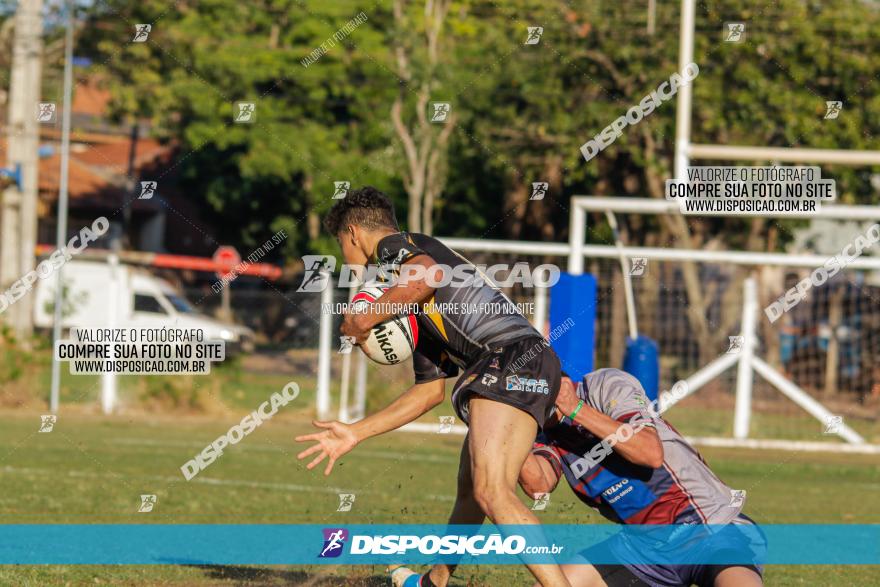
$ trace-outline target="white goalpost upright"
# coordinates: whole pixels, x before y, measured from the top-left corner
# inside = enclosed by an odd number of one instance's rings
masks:
[[[675,177],[682,182],[686,177],[686,170],[691,159],[699,159],[719,161],[765,161],[799,163],[814,163],[856,165],[880,165],[880,151],[851,150],[843,149],[812,149],[785,147],[765,147],[709,144],[691,144],[692,84],[685,84],[677,91],[675,150]],[[696,0],[681,0],[680,26],[679,71],[688,64],[694,62],[694,44]]]
[[[361,352],[357,352],[351,348],[351,352],[342,354],[342,370],[340,382],[340,399],[338,419],[343,422],[351,422],[363,418],[365,414],[367,373],[367,357]],[[356,357],[356,373],[354,406],[352,409],[350,398],[351,370],[353,357]],[[354,284],[350,287],[348,294],[348,302],[354,297],[358,290],[358,285]]]
[[[327,271],[322,271],[319,278],[328,285],[322,290],[320,301],[321,305],[319,324],[319,350],[316,392],[316,408],[318,420],[325,420],[330,417],[331,405],[330,387],[331,371],[331,358],[333,354],[332,342],[333,338],[333,320],[332,313],[326,310],[332,306],[334,289],[332,285],[332,274]]]

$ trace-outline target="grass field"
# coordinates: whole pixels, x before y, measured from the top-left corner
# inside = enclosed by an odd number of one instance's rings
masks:
[[[0,515],[4,523],[431,523],[444,522],[451,509],[461,436],[397,433],[368,441],[340,463],[330,478],[306,470],[296,459],[295,435],[309,430],[314,404],[314,377],[293,377],[303,390],[299,398],[189,482],[184,481],[179,466],[293,378],[283,373],[308,373],[315,359],[307,354],[293,357],[292,363],[259,365],[224,364],[205,378],[120,377],[120,415],[105,417],[98,414],[99,378],[63,376],[60,417],[52,433],[38,434],[40,414],[46,413],[42,391],[48,388],[48,357],[44,349],[22,359],[5,354],[0,392],[0,448]],[[734,488],[748,491],[747,513],[763,523],[880,523],[880,458],[837,454],[708,449],[701,451],[721,478]],[[381,567],[112,566],[0,567],[0,585],[255,585],[376,586],[389,584]],[[768,567],[767,585],[880,585],[880,569],[868,567]],[[685,434],[731,436],[731,409],[688,397],[668,415]],[[819,423],[799,411],[755,413],[752,436],[824,440]],[[567,488],[561,486],[540,518],[549,523],[604,523],[602,517],[581,505]],[[453,585],[530,585],[528,574],[522,567],[463,567]],[[368,409],[375,410],[410,381],[408,368],[378,370],[371,366]],[[869,442],[880,442],[880,425],[875,421],[848,420]],[[355,493],[357,498],[352,512],[337,513],[338,493]],[[137,513],[141,493],[158,495],[153,513]],[[428,422],[453,412],[448,400],[425,417]]]
[[[172,417],[143,414],[105,418],[89,412],[94,408],[68,407],[61,415],[52,433],[38,434],[39,411],[0,412],[0,473],[3,479],[0,506],[3,523],[350,523],[443,522],[451,508],[461,436],[397,433],[365,443],[341,463],[330,479],[306,470],[296,459],[293,436],[309,428],[310,401],[306,393],[302,402],[262,426],[190,482],[184,481],[178,467],[283,384],[284,378],[266,377],[237,399],[244,409],[215,417]],[[880,471],[876,457],[828,454],[705,449],[704,455],[722,479],[733,487],[748,491],[747,513],[762,523],[880,523]],[[367,586],[388,584],[380,567],[255,567],[119,566],[36,566],[0,568],[1,585],[336,585]],[[880,585],[880,570],[870,567],[804,566],[767,569],[767,585]],[[602,523],[601,517],[580,505],[567,488],[560,487],[541,516],[545,522]],[[529,585],[527,572],[517,567],[463,567],[455,585]],[[142,493],[158,495],[156,510],[147,514],[136,513]],[[358,495],[352,512],[336,512],[339,492]]]

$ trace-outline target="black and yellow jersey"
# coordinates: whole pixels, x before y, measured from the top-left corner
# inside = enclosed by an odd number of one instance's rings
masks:
[[[459,368],[466,368],[486,353],[500,347],[528,337],[541,337],[538,332],[503,293],[469,261],[433,237],[417,233],[396,233],[379,240],[376,253],[380,267],[386,272],[398,274],[400,265],[419,255],[426,254],[437,264],[452,268],[459,278],[442,280],[416,318],[419,329],[418,341],[413,357],[416,384],[436,379],[456,376]],[[461,279],[466,274],[477,279]]]

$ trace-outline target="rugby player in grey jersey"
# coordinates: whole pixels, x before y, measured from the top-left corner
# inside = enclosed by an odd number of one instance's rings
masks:
[[[590,564],[590,549],[580,554],[580,560],[562,567],[574,587],[630,586],[675,587],[694,585],[701,587],[761,587],[763,569],[755,560],[745,561],[763,551],[762,533],[742,511],[744,498],[721,481],[693,447],[653,409],[637,379],[618,369],[601,369],[585,376],[577,385],[563,374],[556,415],[540,434],[520,476],[520,484],[529,496],[553,491],[562,476],[579,499],[609,520],[621,524],[687,526],[687,541],[667,545],[659,560],[680,556],[683,550],[696,564]],[[617,435],[622,439],[608,452],[596,448],[602,440]],[[742,560],[741,564],[712,564],[726,560]],[[626,550],[626,540],[610,546]],[[717,531],[730,524],[738,530]],[[712,526],[703,535],[698,528]],[[631,553],[631,559],[639,559],[638,553]],[[621,427],[627,427],[626,434],[620,434]],[[667,558],[667,551],[679,553]]]
[[[579,499],[614,523],[639,525],[642,533],[646,525],[679,526],[685,530],[679,541],[673,540],[674,533],[661,529],[663,548],[656,547],[656,540],[640,541],[637,532],[634,539],[611,539],[566,561],[562,568],[573,587],[739,587],[760,587],[763,583],[761,561],[767,545],[760,530],[742,511],[744,499],[719,479],[692,446],[669,423],[653,411],[638,380],[618,369],[600,369],[585,376],[577,386],[564,373],[556,403],[557,411],[538,436],[518,478],[523,490],[534,499],[553,491],[563,476]],[[392,584],[397,587],[423,586],[423,577],[403,566],[391,569]],[[592,563],[594,555],[606,560],[610,556],[627,560],[619,564]],[[650,562],[676,560],[695,560],[695,564],[650,564]],[[620,436],[610,452],[601,446],[604,439]]]

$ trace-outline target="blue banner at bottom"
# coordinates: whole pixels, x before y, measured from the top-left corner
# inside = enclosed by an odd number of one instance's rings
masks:
[[[245,564],[260,565],[347,564],[429,564],[443,562],[462,564],[500,564],[588,562],[598,564],[676,565],[689,564],[797,564],[880,565],[880,525],[751,525],[747,524],[652,526],[580,525],[502,526],[399,525],[163,525],[159,524],[29,525],[0,525],[0,564],[178,564],[201,565]]]

